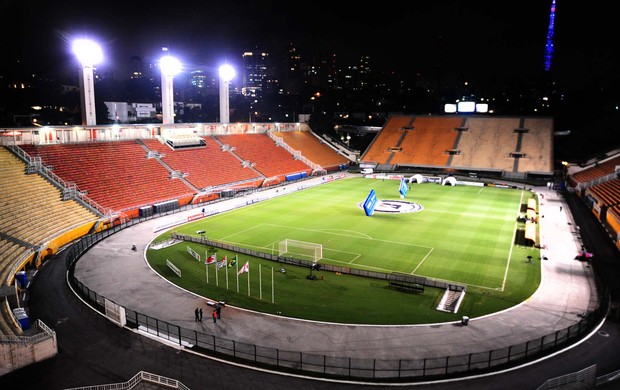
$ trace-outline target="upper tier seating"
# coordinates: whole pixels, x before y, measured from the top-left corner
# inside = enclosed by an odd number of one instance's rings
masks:
[[[398,144],[404,133],[403,127],[409,127],[413,121],[413,116],[391,116],[381,131],[377,134],[372,142],[362,156],[361,160],[368,162],[375,162],[379,164],[384,164],[388,162],[392,154],[391,148],[397,147]]]
[[[585,183],[596,180],[611,174],[615,172],[616,166],[620,166],[620,155],[603,162],[597,163],[590,167],[584,169],[571,175],[572,180],[577,183]]]
[[[545,118],[498,117],[422,116],[418,117],[397,115],[390,118],[363,155],[361,161],[382,164],[458,168],[476,170],[491,170],[524,173],[542,173],[549,174],[553,172],[553,119]]]
[[[86,191],[88,197],[102,206],[119,211],[157,202],[178,198],[193,193],[193,189],[180,180],[170,178],[170,172],[154,158],[147,158],[147,152],[136,140],[122,141],[70,144],[46,145],[42,146],[32,145],[21,145],[30,156],[40,156],[45,165],[52,168],[54,173],[67,182],[74,182],[80,191]]]
[[[307,165],[296,159],[285,149],[276,145],[274,141],[266,134],[236,134],[232,135],[224,135],[215,137],[223,144],[234,148],[233,152],[243,160],[253,164],[255,169],[267,177],[274,177],[303,172],[310,174],[312,170]]]
[[[509,171],[513,170],[514,162],[514,158],[510,157],[510,153],[516,150],[518,134],[513,131],[519,127],[520,118],[478,118],[475,117],[467,119],[465,126],[469,130],[461,132],[461,136],[458,144],[456,148],[461,152],[457,155],[453,155],[451,167],[474,169],[493,169]]]
[[[199,189],[210,187],[215,187],[231,183],[261,178],[260,174],[248,167],[243,167],[241,161],[228,151],[223,151],[220,145],[211,137],[203,137],[206,148],[183,150],[174,150],[157,140],[151,139],[142,140],[149,150],[156,151],[163,155],[162,160],[174,170],[189,174],[185,179]]]
[[[390,163],[404,165],[409,164],[431,166],[446,166],[450,155],[446,152],[453,148],[455,140],[458,134],[454,129],[461,125],[462,119],[458,118],[416,117],[412,124],[413,129],[406,131],[406,134],[400,145],[402,151],[395,153]]]
[[[273,136],[280,137],[288,145],[295,150],[301,151],[302,155],[315,164],[320,165],[323,169],[330,170],[335,170],[340,165],[347,165],[349,161],[323,142],[309,131],[290,131],[286,132],[273,132]]]

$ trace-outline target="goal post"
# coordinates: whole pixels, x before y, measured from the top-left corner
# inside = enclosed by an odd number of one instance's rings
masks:
[[[278,248],[279,256],[289,256],[299,258],[305,260],[311,260],[314,262],[318,262],[323,256],[322,249],[323,249],[321,244],[289,239],[278,242]]]

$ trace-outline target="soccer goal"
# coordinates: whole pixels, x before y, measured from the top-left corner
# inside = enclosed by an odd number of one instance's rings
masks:
[[[290,256],[305,260],[311,260],[314,262],[318,262],[323,257],[322,250],[323,249],[321,244],[288,239],[278,242],[279,256]]]

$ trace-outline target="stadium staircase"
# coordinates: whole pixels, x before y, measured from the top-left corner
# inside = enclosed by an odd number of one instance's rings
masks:
[[[437,309],[448,312],[455,312],[460,299],[463,292],[461,291],[457,291],[448,289],[446,292],[447,295],[445,299],[442,303],[441,308]]]
[[[192,190],[197,192],[201,190],[185,179],[188,174],[174,169],[164,161],[163,161],[162,157],[165,156],[161,153],[149,153],[151,151],[144,142],[143,140],[138,139],[137,141],[147,154],[147,159],[150,155],[165,168],[167,169],[170,174],[170,178],[178,179],[186,185]]]
[[[235,153],[241,158],[246,161],[250,161],[254,164],[254,168],[266,177],[283,177],[288,174],[304,172],[311,173],[311,168],[300,160],[294,159],[292,155],[282,147],[277,146],[273,140],[265,134],[233,134],[229,135],[215,136],[216,139],[235,148]]]

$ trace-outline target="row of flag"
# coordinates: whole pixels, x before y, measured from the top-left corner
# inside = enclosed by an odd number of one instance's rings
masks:
[[[241,274],[248,273],[247,284],[247,292],[250,297],[250,292],[249,261],[246,261],[244,265],[239,269],[238,256],[236,255],[229,262],[226,255],[221,261],[217,261],[217,253],[209,255],[207,250],[204,263],[206,264],[205,270],[207,283],[209,283],[209,264],[216,264],[215,281],[217,286],[219,286],[218,271],[222,268],[226,269],[225,275],[226,289],[229,287],[229,274],[227,270],[233,266],[236,266],[236,285],[237,293],[239,293],[239,278]],[[271,291],[272,289],[271,298],[273,304],[275,295],[274,271],[272,266],[271,273]],[[262,278],[261,267],[259,263],[258,267],[259,293],[260,300],[262,298]]]
[[[217,259],[217,253],[207,256],[205,262],[206,265],[215,264],[216,266],[216,270],[220,269],[227,266],[229,268],[233,267],[236,263],[237,257],[229,262],[226,255],[224,259],[218,262]],[[243,273],[249,272],[249,260],[243,266],[237,273],[239,275]]]

